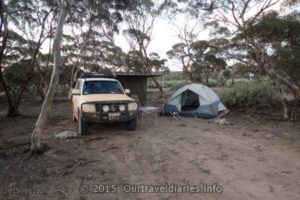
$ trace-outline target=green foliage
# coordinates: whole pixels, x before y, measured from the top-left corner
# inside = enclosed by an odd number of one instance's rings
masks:
[[[22,36],[16,32],[12,30],[9,30],[8,34],[7,43],[7,47],[4,55],[3,54],[2,62],[8,65],[12,65],[11,64],[16,62],[16,60],[19,60],[25,57],[30,57],[30,50],[29,52],[30,47],[29,43],[33,46],[37,45],[36,44],[34,41],[28,40],[27,40]]]
[[[272,75],[273,79],[279,75],[290,82],[299,86],[300,86],[300,56],[299,58],[300,50],[300,20],[299,13],[294,13],[280,17],[279,13],[272,11],[265,15],[257,21],[249,21],[245,29],[244,29],[234,37],[233,42],[239,45],[239,52],[245,51],[244,58],[255,61],[260,61],[256,64],[261,66],[263,62],[265,68],[270,69],[268,73]],[[250,48],[251,45],[247,45],[246,40],[254,41],[258,44],[260,49]],[[255,66],[250,66],[254,69],[255,69]]]
[[[175,88],[179,88],[181,86],[185,85],[185,81],[178,80],[174,80],[172,81],[165,81],[164,84],[164,88],[171,88],[172,91]],[[148,87],[151,88],[156,88],[156,86],[154,82],[153,81],[149,81]],[[163,86],[163,82],[161,80],[157,81]]]
[[[171,91],[175,91],[182,87],[186,85],[187,84],[183,81],[179,81],[175,82],[170,85],[170,89]]]
[[[136,29],[130,28],[131,29],[127,29],[122,32],[127,35],[128,35],[128,36],[133,38],[134,37],[142,39],[140,40],[145,40],[150,41],[150,36],[141,31]]]
[[[127,66],[127,71],[132,72],[139,73],[144,74],[142,73],[146,73],[146,69],[144,68],[144,64],[140,56],[140,53],[137,51],[129,51],[126,56],[126,61],[125,59]]]
[[[183,67],[183,70],[189,79],[192,79],[189,81],[195,81],[201,83],[205,80],[207,81],[212,76],[214,71],[220,71],[225,69],[227,65],[226,61],[223,55],[226,50],[227,50],[227,46],[229,42],[226,38],[215,38],[208,41],[206,40],[197,40],[195,41],[191,39],[189,41],[185,41],[185,43],[178,43],[173,45],[171,51],[170,49],[167,53],[170,59],[176,59],[180,61]]]
[[[83,67],[87,69],[96,69],[97,72],[97,66],[100,68],[106,67],[115,68],[121,67],[123,65],[123,61],[125,54],[120,47],[116,46],[115,44],[111,42],[106,40],[102,34],[100,34],[96,31],[91,31],[91,30],[87,32],[83,32],[75,36],[65,35],[64,39],[66,43],[62,48],[63,52],[69,59],[74,61],[78,59],[77,65]],[[77,40],[76,37],[82,38],[79,40]],[[77,51],[83,47],[82,51]]]
[[[6,80],[9,87],[8,89],[9,89],[11,93],[16,94],[21,88],[23,83],[27,80],[28,76],[33,74],[33,77],[35,77],[36,73],[32,71],[31,60],[23,60],[21,61],[13,64],[9,67],[5,68],[4,73],[4,77]]]
[[[169,69],[165,66],[165,62],[168,60],[164,59],[161,59],[158,53],[154,52],[151,52],[148,57],[149,63],[152,70],[153,71],[157,72],[162,71],[168,71]]]
[[[186,85],[186,81],[184,79],[183,73],[181,72],[172,72],[168,74],[163,78],[161,77],[157,79],[160,85],[166,89],[167,88],[173,91],[174,91],[185,85]],[[151,88],[157,88],[156,84],[151,80],[149,79],[148,83],[148,87]]]
[[[217,80],[215,79],[209,79],[208,81],[208,85],[207,86],[211,87],[215,87],[219,85]]]
[[[249,73],[253,73],[255,72],[252,67],[253,66],[249,66],[242,63],[236,63],[231,66],[228,67],[232,70],[232,71],[235,77],[238,78],[247,78],[249,77]]]
[[[236,84],[231,88],[225,88],[218,93],[223,103],[227,106],[233,108],[233,107],[242,108],[268,108],[272,107],[276,105],[280,102],[279,95],[277,91],[273,85],[269,82],[264,82],[259,81],[255,82],[240,82]]]
[[[231,74],[230,70],[226,69],[224,70],[222,75],[226,78],[229,79],[231,75]]]
[[[229,69],[225,69],[220,72],[219,73],[217,79],[218,85],[220,86],[224,86],[226,83],[231,77],[231,71]]]
[[[182,72],[173,72],[175,71],[171,72],[163,78],[165,79],[163,80],[167,81],[180,80],[184,80],[184,76]]]

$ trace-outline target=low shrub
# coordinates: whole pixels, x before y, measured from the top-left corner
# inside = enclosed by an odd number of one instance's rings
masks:
[[[280,102],[279,95],[274,85],[270,82],[261,82],[255,81],[257,82],[241,82],[237,83],[231,88],[225,88],[219,92],[219,96],[224,104],[229,107],[248,108],[269,108],[279,104]]]
[[[163,87],[166,88],[170,88],[171,90],[175,89],[176,91],[176,87],[178,89],[186,84],[184,80],[170,80],[166,81],[165,79],[164,83],[162,80],[158,80],[159,84]],[[157,88],[155,83],[151,80],[149,81],[148,82],[148,88]]]
[[[206,86],[213,87],[217,87],[218,85],[218,83],[216,79],[210,79],[208,80],[209,84]],[[206,85],[205,82],[204,85]]]
[[[175,85],[175,83],[170,87],[171,91],[175,91],[182,87],[186,85],[187,84],[183,81],[178,81],[178,83],[177,81]]]

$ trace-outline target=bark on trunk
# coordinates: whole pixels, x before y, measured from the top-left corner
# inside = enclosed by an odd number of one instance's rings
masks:
[[[284,90],[284,86],[281,84],[280,83],[279,88],[280,93],[282,108],[283,106],[283,116],[285,120],[288,120],[289,118],[289,111],[288,107],[287,100]]]
[[[293,93],[294,97],[300,99],[300,88],[294,83],[288,80],[288,78],[286,78],[278,74],[277,73],[277,77],[282,83],[283,84],[288,88],[289,88],[292,93]]]
[[[275,80],[276,88],[279,90],[280,94],[281,102],[283,110],[283,118],[286,120],[290,119],[289,118],[289,111],[288,107],[287,100],[284,90],[284,85],[280,82],[281,81],[277,79]]]
[[[289,118],[289,111],[286,97],[284,91],[283,86],[280,86],[281,101],[283,108],[283,115],[285,120],[288,120]]]
[[[235,83],[235,73],[237,72],[233,71],[232,70],[231,79],[231,85],[232,87]]]
[[[3,76],[3,74],[1,70],[1,66],[0,69],[0,83],[5,93],[6,100],[8,111],[7,109],[7,113],[6,116],[11,117],[9,116],[14,116],[18,114],[17,110],[14,105],[9,91]]]
[[[48,91],[44,100],[41,111],[32,134],[31,141],[31,149],[32,153],[39,153],[42,151],[41,138],[42,134],[45,129],[45,126],[49,115],[51,110],[51,107],[56,88],[59,82],[59,69],[61,62],[61,40],[63,29],[63,27],[65,20],[67,12],[63,2],[63,0],[58,0],[58,3],[60,8],[60,12],[57,24],[57,27],[54,41],[53,45],[54,53],[54,65],[50,82]]]
[[[9,105],[8,110],[6,116],[8,117],[12,117],[19,116],[20,112],[19,114],[18,106],[17,108],[16,106],[12,104],[13,105]]]
[[[205,79],[207,87],[209,84],[209,76],[207,71],[205,69],[204,71]]]
[[[189,66],[189,61],[186,65],[185,63],[183,55],[181,58],[182,66],[183,64],[184,73],[188,76],[189,80],[188,82],[186,79],[186,83],[191,82],[193,82],[193,76],[191,70],[190,72],[188,68]]]

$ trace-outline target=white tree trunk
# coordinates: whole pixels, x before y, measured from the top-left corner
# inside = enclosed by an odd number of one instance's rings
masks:
[[[284,90],[284,86],[282,85],[280,85],[280,89],[281,101],[283,108],[283,116],[285,120],[288,120],[289,118],[289,111],[288,107],[287,100]]]
[[[51,107],[54,95],[56,91],[56,88],[59,82],[59,68],[61,64],[61,39],[63,31],[63,28],[65,20],[67,13],[63,0],[58,0],[58,2],[60,10],[59,18],[58,19],[56,32],[53,45],[54,55],[54,66],[52,72],[52,74],[49,86],[48,91],[45,98],[43,103],[42,108],[37,121],[31,137],[31,149],[32,153],[37,153],[41,151],[42,151],[41,138],[42,134],[45,129],[45,126],[47,122],[47,120],[51,110]]]
[[[281,102],[283,109],[283,118],[286,120],[290,119],[289,118],[289,110],[286,97],[284,91],[283,85],[281,85],[280,88]]]
[[[289,118],[289,111],[288,107],[287,100],[284,90],[284,85],[279,81],[281,80],[276,79],[275,82],[277,88],[279,89],[280,93],[281,102],[283,109],[283,116],[285,120],[288,120]]]

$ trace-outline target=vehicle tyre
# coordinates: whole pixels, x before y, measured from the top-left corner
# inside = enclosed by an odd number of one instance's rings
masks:
[[[127,122],[126,123],[126,129],[132,131],[134,131],[136,129],[137,123],[137,119],[135,118]]]
[[[88,122],[85,122],[82,118],[81,116],[79,119],[79,124],[78,122],[79,126],[79,132],[81,135],[85,135],[88,134],[88,124],[89,126]]]

